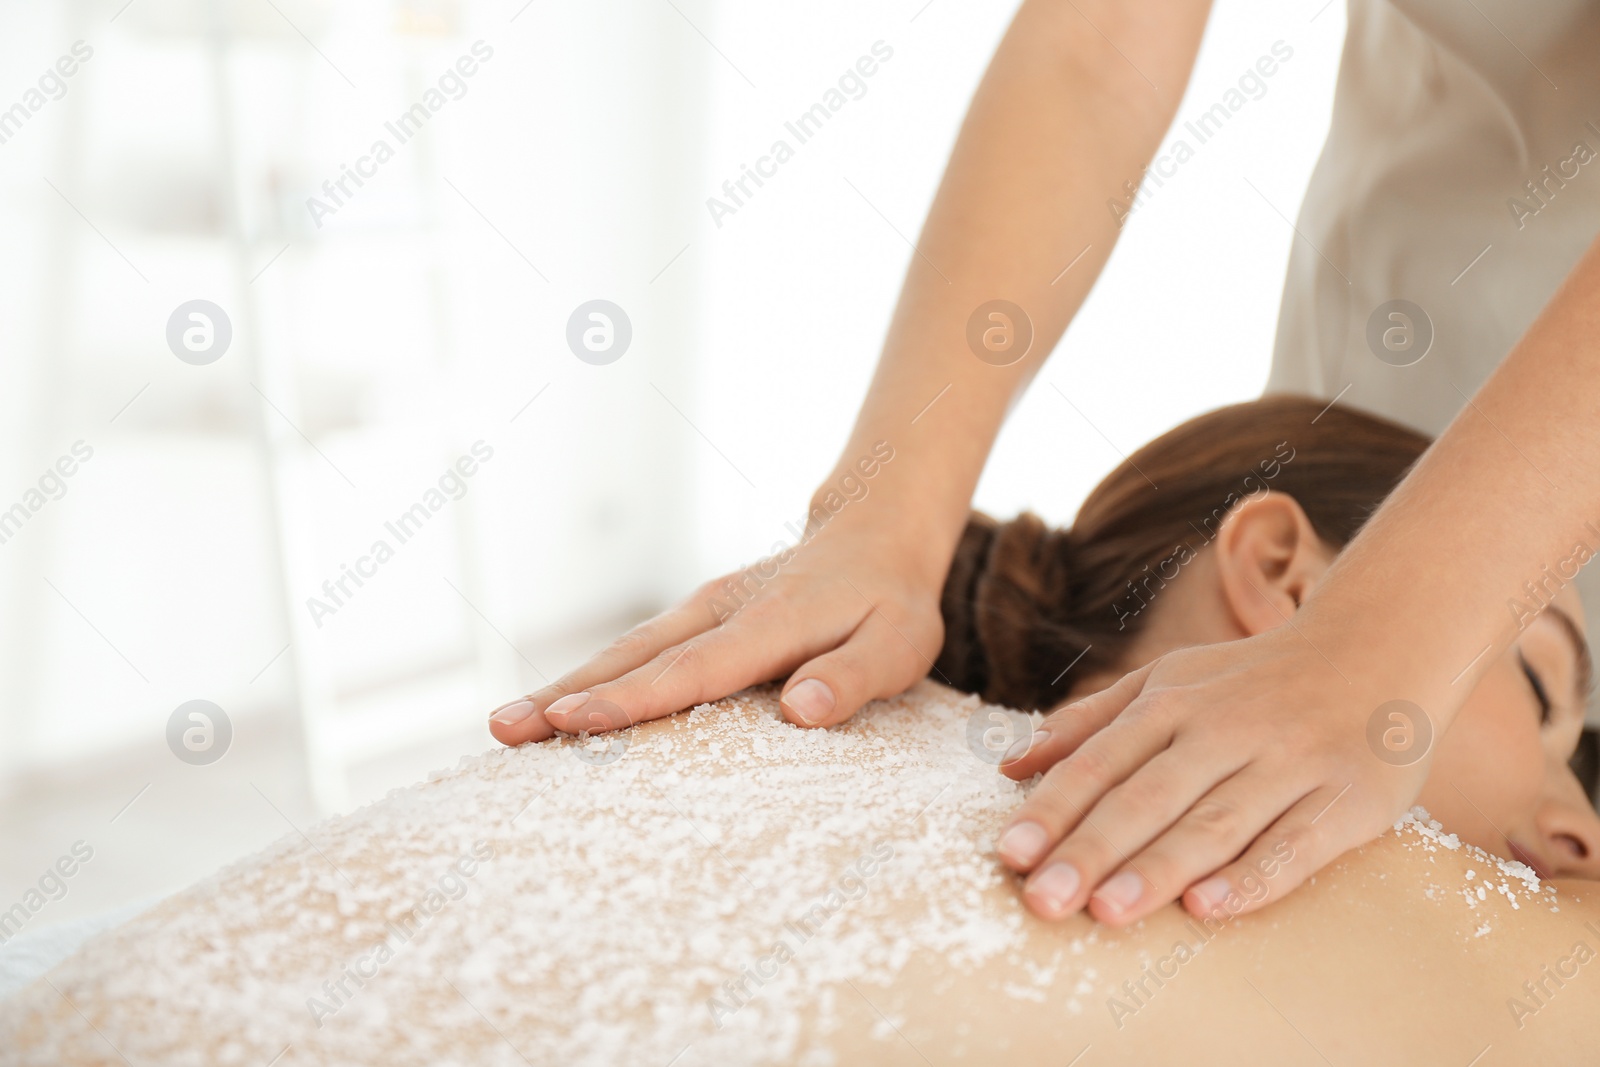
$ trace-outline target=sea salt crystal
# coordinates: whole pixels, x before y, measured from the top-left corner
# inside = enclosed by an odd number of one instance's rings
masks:
[[[1554,887],[1542,884],[1537,872],[1521,862],[1495,856],[1475,846],[1465,844],[1454,834],[1444,834],[1441,824],[1420,807],[1414,807],[1395,822],[1394,830],[1411,848],[1419,843],[1425,851],[1432,851],[1437,847],[1463,851],[1473,859],[1487,864],[1501,875],[1500,883],[1491,887],[1507,900],[1513,910],[1521,910],[1517,889],[1532,893],[1554,894]],[[1479,901],[1486,901],[1488,887],[1480,879],[1475,887],[1464,887],[1460,893],[1469,908],[1477,908]],[[1464,880],[1470,882],[1478,880],[1478,873],[1474,867],[1465,871]],[[1489,930],[1486,923],[1475,936],[1481,936]]]
[[[1018,898],[991,892],[1010,878],[995,862],[993,838],[1032,786],[1009,780],[969,750],[965,733],[978,699],[926,682],[829,730],[800,730],[781,719],[774,686],[758,687],[633,735],[619,759],[598,760],[606,745],[573,739],[487,751],[368,806],[278,841],[87,945],[51,975],[61,989],[86,1004],[131,1062],[266,1064],[293,1043],[293,1064],[481,1063],[507,1061],[506,1042],[530,1062],[573,1064],[665,1063],[692,1044],[695,1063],[832,1064],[826,1038],[842,1024],[839,996],[876,998],[917,955],[939,957],[953,980],[996,959],[1012,966],[1006,995],[1033,1003],[1070,989],[1069,1013],[1097,1000],[1097,975],[1079,959],[1098,931],[1074,940],[1055,962],[1022,969],[1030,927]],[[307,1005],[393,922],[408,916],[479,839],[494,852],[392,957],[318,1029]],[[101,1057],[96,1036],[42,983],[0,1004],[0,1044],[24,1025],[43,1036],[23,1064]],[[820,927],[718,1028],[708,1005],[733,982],[764,970],[774,943],[822,904]],[[841,884],[841,875],[877,844],[893,849],[871,874]],[[874,1032],[897,1042],[892,1014]]]

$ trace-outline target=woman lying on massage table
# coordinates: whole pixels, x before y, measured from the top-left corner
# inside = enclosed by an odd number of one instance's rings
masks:
[[[1043,720],[1051,735],[1074,728],[1070,709],[1047,721],[996,707],[1044,708],[1091,693],[1165,650],[1293,624],[1295,606],[1427,442],[1387,422],[1280,397],[1226,409],[1190,422],[1136,453],[1089,497],[1072,532],[1050,531],[1028,516],[1003,525],[975,517],[944,592],[948,637],[934,676],[981,693],[992,705],[931,680],[828,731],[786,724],[770,686],[629,730],[495,750],[247,858],[94,941],[0,1007],[0,1046],[12,1064],[639,1064],[655,1067],[748,1063],[1508,1064],[1592,1062],[1600,997],[1600,824],[1568,762],[1579,742],[1588,666],[1570,589],[1529,601],[1521,639],[1481,681],[1447,734],[1433,738],[1421,708],[1376,708],[1372,757],[1393,765],[1431,758],[1423,814],[1342,859],[1280,902],[1273,881],[1297,862],[1292,838],[1218,900],[1196,894],[1130,924],[1110,899],[1051,922],[1080,903],[1040,857],[1074,785],[1048,769],[1052,735],[997,771],[1002,754]]]

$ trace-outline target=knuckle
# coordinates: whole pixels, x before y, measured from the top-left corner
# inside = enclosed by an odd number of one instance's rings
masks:
[[[1256,849],[1258,866],[1269,861],[1279,868],[1289,866],[1298,858],[1302,859],[1310,855],[1313,842],[1308,829],[1314,834],[1316,828],[1296,827],[1292,828],[1281,828],[1263,836]]]
[[[1113,767],[1107,756],[1097,746],[1079,749],[1060,764],[1052,775],[1058,774],[1065,782],[1084,785],[1097,793],[1109,787],[1114,781]]]
[[[1169,778],[1151,773],[1134,776],[1117,786],[1112,795],[1117,812],[1130,814],[1163,811],[1168,810],[1175,792]]]
[[[932,668],[928,662],[914,656],[888,666],[879,673],[878,697],[887,697],[897,695],[906,691],[931,674]]]
[[[582,691],[570,675],[566,675],[542,687],[533,694],[533,700],[545,700],[549,703],[566,696]]]
[[[905,679],[907,686],[917,679],[930,673],[932,665],[916,647],[903,640],[892,638],[892,643],[883,645],[882,656],[874,656],[874,660],[880,667],[880,674],[891,679]]]
[[[783,608],[793,606],[795,581],[781,573],[763,575],[757,568],[748,568],[723,578],[717,586],[716,595],[727,608],[739,611],[769,610],[774,607]]]
[[[944,635],[943,620],[939,613],[913,609],[902,605],[886,604],[878,609],[892,626],[901,632],[917,648],[929,653],[936,653]]]
[[[679,646],[667,649],[656,655],[650,662],[651,672],[648,680],[652,686],[670,672],[683,671],[690,674],[697,672],[705,661],[705,653],[702,643],[698,640],[692,640]]]
[[[651,623],[645,623],[628,630],[614,639],[605,650],[605,656],[616,659],[627,659],[635,657],[649,648],[653,643],[654,629]]]
[[[695,588],[685,602],[690,603],[703,603],[722,596],[724,583],[732,581],[733,575],[720,575],[703,582]]]
[[[1070,721],[1077,716],[1081,716],[1085,708],[1085,701],[1081,698],[1060,703],[1047,711],[1046,722],[1052,722],[1057,720]]]
[[[868,690],[868,673],[863,663],[851,656],[840,655],[827,658],[818,665],[822,668],[809,676],[817,677],[833,690],[837,702],[844,703],[851,701]]]
[[[1235,835],[1239,827],[1241,815],[1239,809],[1230,803],[1206,796],[1195,803],[1189,812],[1188,819],[1194,830],[1210,839],[1230,839]]]
[[[692,599],[700,604],[719,621],[729,615],[738,613],[760,597],[764,583],[750,571],[742,570],[720,576],[702,585],[695,593]]]
[[[1255,870],[1293,872],[1297,860],[1301,862],[1301,870],[1306,870],[1304,863],[1311,853],[1312,843],[1302,829],[1290,830],[1279,830],[1269,838],[1264,838],[1259,846]],[[1285,873],[1276,879],[1285,893],[1300,880],[1291,873]],[[1313,873],[1316,867],[1310,867]]]
[[[1178,716],[1182,697],[1171,688],[1148,689],[1132,701],[1123,714],[1133,720],[1146,720],[1157,723],[1172,723]]]
[[[754,599],[765,587],[767,583],[754,569],[747,567],[724,576],[720,584],[720,589],[723,594],[747,601]]]
[[[1284,761],[1320,769],[1337,765],[1343,755],[1336,742],[1340,739],[1325,737],[1321,731],[1309,730],[1298,730],[1278,740]]]
[[[903,693],[930,674],[930,665],[919,657],[913,656],[875,663],[872,669],[864,669],[863,676],[870,679],[875,698],[885,698]]]
[[[1049,733],[1062,745],[1061,754],[1068,755],[1092,735],[1094,721],[1089,715],[1089,708],[1081,701],[1075,701],[1056,708],[1045,715],[1038,728]]]
[[[794,594],[787,585],[774,581],[761,590],[754,598],[749,600],[746,607],[746,618],[752,622],[761,622],[782,619],[791,616],[796,607]]]

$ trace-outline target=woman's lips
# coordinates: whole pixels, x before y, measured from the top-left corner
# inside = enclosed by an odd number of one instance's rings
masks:
[[[1514,841],[1508,840],[1508,845],[1513,858],[1534,870],[1541,880],[1548,880],[1553,876],[1548,868],[1531,852]]]

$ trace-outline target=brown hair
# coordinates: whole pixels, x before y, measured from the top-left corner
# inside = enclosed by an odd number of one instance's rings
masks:
[[[1237,501],[1272,489],[1297,500],[1321,540],[1342,550],[1425,450],[1430,438],[1384,419],[1307,397],[1280,395],[1218,409],[1188,421],[1144,446],[1118,466],[1087,496],[1071,529],[1052,529],[1030,512],[1003,523],[975,511],[960,539],[941,599],[947,636],[934,675],[996,704],[1042,710],[1060,701],[1069,687],[1066,668],[1075,663],[1079,672],[1115,666],[1146,619],[1143,606],[1210,540]]]

